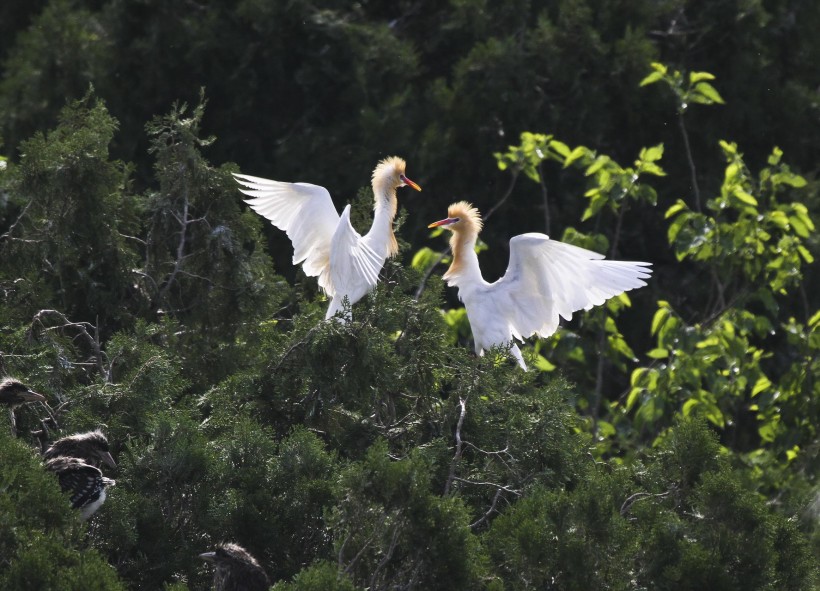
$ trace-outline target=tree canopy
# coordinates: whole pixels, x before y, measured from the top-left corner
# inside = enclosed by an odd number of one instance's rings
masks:
[[[0,6],[0,374],[22,378],[49,400],[16,408],[17,437],[0,427],[0,589],[208,589],[212,573],[198,555],[225,541],[238,542],[257,558],[278,590],[359,589],[814,589],[820,576],[820,306],[818,302],[818,80],[820,5],[810,2],[700,1],[416,2],[200,2],[46,0]],[[426,228],[462,198],[479,206],[487,223],[477,247],[488,281],[505,272],[510,236],[535,230],[617,259],[653,262],[650,285],[575,317],[549,339],[530,339],[523,350],[531,370],[523,373],[502,348],[474,357],[465,310],[440,278],[450,256],[443,236]],[[424,193],[400,196],[399,256],[385,264],[377,290],[358,302],[350,324],[323,320],[326,303],[314,280],[293,266],[289,240],[244,204],[231,172],[327,186],[339,210],[351,202],[354,226],[363,231],[371,216],[370,172],[380,157],[401,154]],[[100,427],[118,464],[106,504],[84,523],[39,459],[38,449],[59,436]]]

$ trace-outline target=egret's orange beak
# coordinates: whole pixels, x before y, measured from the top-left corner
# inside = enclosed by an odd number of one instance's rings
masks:
[[[452,224],[460,221],[460,218],[448,218],[438,221],[432,223],[428,225],[428,228],[432,228],[440,226],[444,226]]]
[[[402,174],[399,178],[405,185],[409,186],[418,191],[422,191],[421,187],[419,185]]]

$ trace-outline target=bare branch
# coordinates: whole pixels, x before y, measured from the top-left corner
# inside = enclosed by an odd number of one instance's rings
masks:
[[[489,486],[497,489],[517,496],[521,496],[522,492],[519,490],[511,488],[508,486],[496,483],[484,481],[473,481],[466,479],[454,476],[452,480],[467,484],[479,486]]]
[[[25,216],[29,208],[33,202],[33,200],[29,200],[17,218],[10,226],[8,230],[0,236],[0,240],[7,239],[13,239],[11,236],[12,232]],[[28,242],[40,242],[38,241],[25,241]]]
[[[492,501],[490,508],[485,512],[481,518],[469,525],[470,529],[474,530],[487,521],[492,514],[494,513],[499,499],[503,491],[500,489],[498,489],[495,494]]]
[[[646,492],[638,492],[631,495],[625,500],[620,509],[620,515],[623,516],[627,513],[635,502],[649,498],[664,498],[676,490],[674,488],[662,493],[655,494]]]
[[[461,436],[461,432],[466,415],[466,398],[460,398],[459,402],[460,410],[459,418],[457,423],[455,436],[456,444],[456,448],[454,456],[450,466],[449,474],[444,489],[444,496],[449,493],[452,483],[456,479],[455,475],[456,467],[462,456],[463,452],[463,444]]]
[[[109,375],[105,368],[104,357],[101,347],[98,328],[92,324],[87,322],[72,322],[62,313],[56,310],[49,309],[39,310],[32,319],[31,328],[32,332],[37,324],[45,331],[56,330],[62,331],[70,328],[77,329],[79,332],[75,338],[82,336],[91,348],[94,353],[95,359],[95,364],[100,374],[108,381]],[[58,326],[46,326],[43,321],[48,317],[54,317],[64,324]],[[93,336],[90,334],[89,329],[93,331]]]

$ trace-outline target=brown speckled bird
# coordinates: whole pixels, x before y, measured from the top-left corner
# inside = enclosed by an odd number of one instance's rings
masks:
[[[34,391],[18,380],[13,378],[4,378],[0,384],[0,404],[8,406],[12,434],[16,437],[16,419],[14,411],[16,407],[29,402],[46,400],[45,396]]]
[[[62,491],[70,493],[70,501],[72,508],[81,510],[81,519],[87,520],[96,512],[106,499],[106,488],[115,485],[115,481],[103,476],[99,468],[88,464],[81,459],[73,457],[58,456],[46,461],[46,468],[57,475]]]
[[[86,464],[98,467],[102,461],[112,468],[117,468],[116,464],[110,453],[108,440],[100,430],[95,430],[83,433],[79,433],[56,440],[43,454],[44,460],[50,460],[62,456],[82,459]]]
[[[238,544],[226,543],[217,547],[215,551],[199,554],[200,558],[214,564],[213,591],[267,591],[271,584],[265,572],[253,556]]]

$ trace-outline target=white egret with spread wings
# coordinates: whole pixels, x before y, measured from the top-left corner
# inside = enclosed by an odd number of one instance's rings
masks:
[[[466,202],[457,202],[449,207],[447,218],[433,223],[428,227],[443,227],[451,231],[452,263],[443,277],[449,285],[457,287],[460,300],[464,303],[473,335],[476,352],[480,355],[493,346],[511,345],[511,351],[522,368],[527,369],[523,357],[514,339],[522,340],[533,335],[547,337],[557,330],[560,316],[569,321],[576,310],[588,310],[623,292],[646,285],[644,280],[651,275],[650,263],[605,260],[601,254],[554,240],[541,233],[526,233],[510,239],[510,259],[505,275],[493,283],[484,281],[475,251],[476,240],[483,226],[479,211]]]
[[[398,246],[393,230],[393,222],[397,209],[396,191],[399,187],[408,186],[420,191],[420,187],[405,176],[406,162],[399,157],[388,157],[377,164],[372,176],[372,185],[374,196],[374,219],[369,232],[362,236],[354,229],[350,221],[350,204],[339,215],[326,188],[312,184],[281,182],[240,174],[233,174],[242,187],[240,191],[251,198],[245,201],[258,213],[269,220],[276,227],[286,232],[294,247],[293,264],[302,264],[305,275],[318,277],[319,285],[331,300],[325,318],[335,317],[342,309],[345,296],[352,305],[376,287],[379,273],[386,259],[398,253]]]

